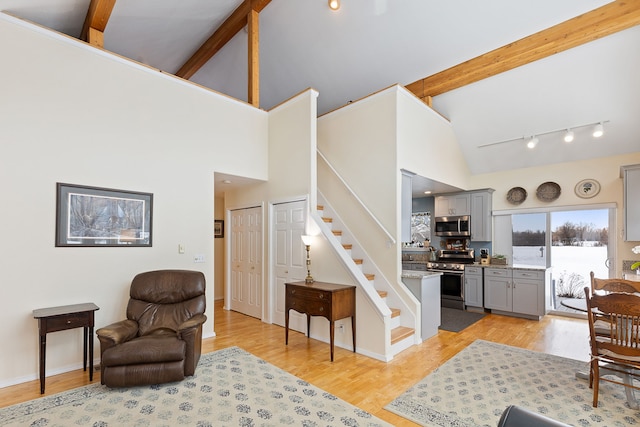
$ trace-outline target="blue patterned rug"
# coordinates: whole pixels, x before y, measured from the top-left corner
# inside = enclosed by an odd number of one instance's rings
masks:
[[[574,426],[640,426],[640,411],[631,409],[626,399],[624,386],[601,382],[600,386],[598,408],[592,408],[593,395],[587,380],[577,379],[574,373],[587,368],[587,364],[580,361],[485,341],[477,340],[385,407],[390,411],[424,426],[495,426],[507,405],[514,404]]]
[[[354,406],[270,364],[237,347],[233,347],[202,355],[195,375],[180,382],[161,385],[120,389],[110,389],[99,384],[95,384],[5,408],[0,410],[0,426],[70,426],[74,425],[99,427],[118,426],[154,427],[163,426],[315,426],[389,426],[391,425]]]

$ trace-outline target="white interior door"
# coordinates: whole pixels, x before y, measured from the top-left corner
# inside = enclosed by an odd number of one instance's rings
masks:
[[[285,282],[304,281],[306,274],[306,252],[301,239],[305,231],[306,211],[306,201],[296,201],[274,205],[273,212],[272,228],[274,235],[272,243],[274,285],[273,323],[281,326],[285,326]],[[290,328],[299,331],[306,331],[306,321],[304,316],[291,311],[290,316]]]
[[[263,313],[262,292],[262,217],[262,207],[246,208],[231,211],[231,309],[253,317],[262,318]]]

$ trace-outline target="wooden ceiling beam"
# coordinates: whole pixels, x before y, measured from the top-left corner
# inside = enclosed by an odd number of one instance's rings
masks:
[[[115,7],[116,0],[91,0],[89,7],[83,26],[80,37],[81,40],[88,41],[89,28],[92,28],[104,34],[104,32],[111,15],[114,5]]]
[[[440,72],[407,85],[406,88],[422,99],[439,95],[444,93],[538,60],[612,34],[640,24],[640,0],[616,0],[601,7],[479,56]]]
[[[248,24],[248,16],[251,11],[260,12],[269,4],[271,0],[245,0],[225,21],[213,34],[185,63],[174,75],[187,79],[191,77],[229,41],[243,28]]]
[[[249,11],[248,20],[248,102],[255,107],[259,107],[259,25],[259,14],[256,10]]]

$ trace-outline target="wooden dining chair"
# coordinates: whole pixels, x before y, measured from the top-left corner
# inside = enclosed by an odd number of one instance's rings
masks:
[[[591,294],[598,294],[615,292],[634,293],[640,293],[640,282],[622,279],[621,278],[603,279],[596,278],[593,271],[590,272],[591,284]]]
[[[584,288],[587,305],[591,352],[589,385],[593,390],[593,407],[597,407],[600,381],[607,381],[635,389],[640,389],[632,383],[634,379],[640,379],[640,296],[629,293],[618,293],[614,292],[602,295],[591,295],[589,287]],[[606,369],[605,376],[601,376],[601,369]],[[603,327],[604,320],[608,327]]]

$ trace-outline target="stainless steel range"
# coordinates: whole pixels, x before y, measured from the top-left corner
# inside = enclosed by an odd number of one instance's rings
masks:
[[[437,262],[433,262],[427,263],[426,267],[428,271],[441,272],[441,306],[463,310],[465,306],[464,299],[464,271],[465,265],[474,263],[474,250],[467,249],[465,250],[442,250],[438,251]]]

